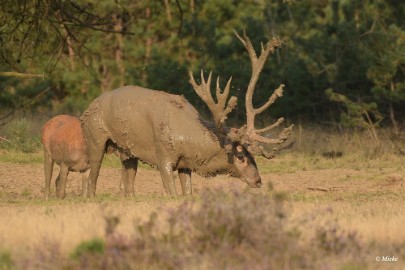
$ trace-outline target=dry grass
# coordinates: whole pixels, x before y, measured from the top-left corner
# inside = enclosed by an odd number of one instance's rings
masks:
[[[259,196],[278,196],[284,198],[284,211],[290,220],[282,225],[286,228],[299,228],[301,235],[296,240],[311,250],[312,241],[323,234],[330,243],[336,237],[351,244],[350,232],[355,232],[362,248],[358,253],[360,261],[348,259],[347,255],[324,253],[318,248],[309,260],[306,256],[304,262],[322,261],[328,256],[331,269],[402,269],[405,264],[404,251],[396,248],[405,245],[405,232],[402,226],[405,222],[405,170],[404,157],[398,150],[403,142],[392,140],[388,132],[380,134],[381,144],[376,145],[363,133],[327,133],[316,129],[306,130],[302,129],[296,132],[296,144],[272,161],[257,159],[264,184],[262,189],[248,191]],[[50,258],[49,249],[54,251],[53,259],[63,263],[70,260],[69,256],[81,242],[97,238],[106,240],[106,246],[118,243],[109,243],[105,233],[106,217],[118,217],[119,223],[113,231],[127,239],[132,239],[142,221],[148,221],[155,211],[160,217],[167,215],[167,206],[179,212],[178,207],[185,200],[201,201],[200,192],[203,188],[225,187],[225,195],[245,188],[239,181],[221,177],[210,180],[194,177],[196,192],[195,197],[171,199],[163,195],[158,172],[141,167],[137,188],[142,190],[153,182],[153,188],[132,198],[124,198],[118,195],[111,195],[111,190],[117,190],[118,180],[94,200],[84,200],[72,194],[65,201],[53,200],[45,203],[40,196],[42,185],[42,153],[26,154],[4,151],[0,154],[0,167],[10,170],[15,166],[21,169],[27,168],[12,163],[33,163],[31,172],[16,171],[13,178],[0,174],[0,222],[0,269],[8,269],[8,262],[14,261],[15,265],[25,265],[24,260],[37,261],[41,258]],[[222,259],[207,254],[199,263],[179,268],[204,269],[215,267],[215,261]],[[120,165],[116,157],[107,157],[105,167],[115,171]],[[399,258],[398,262],[375,262],[375,256],[394,256]],[[31,185],[27,184],[34,173],[36,182]],[[290,249],[280,252],[290,259]],[[293,265],[284,264],[283,269],[294,269]],[[338,157],[323,153],[343,153]],[[36,265],[36,269],[46,269],[45,265]],[[259,270],[264,265],[251,263]],[[107,181],[101,180],[98,185],[104,186]],[[79,182],[69,190],[76,190]],[[262,209],[257,204],[253,209]],[[243,261],[239,267],[247,266]],[[245,252],[241,246],[239,252]],[[165,245],[171,242],[166,239]],[[114,177],[108,174],[108,179]],[[336,225],[339,229],[334,231]]]
[[[115,215],[120,217],[120,223],[117,230],[124,234],[133,231],[133,222],[135,218],[144,220],[162,204],[158,201],[154,201],[150,200],[145,202],[141,201],[137,202],[122,200],[123,201],[94,203],[90,202],[77,202],[69,203],[51,202],[44,205],[36,205],[2,206],[0,207],[3,218],[0,224],[0,249],[7,249],[13,254],[28,257],[33,255],[32,253],[45,242],[52,242],[58,243],[60,250],[63,254],[69,254],[80,242],[97,237],[104,237],[105,221],[103,216],[110,215]],[[177,202],[165,202],[165,206],[175,205]]]

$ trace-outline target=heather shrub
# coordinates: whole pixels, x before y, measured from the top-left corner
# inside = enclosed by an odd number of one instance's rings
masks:
[[[358,238],[357,232],[345,230],[341,228],[337,222],[333,222],[328,224],[325,226],[317,226],[315,232],[314,244],[320,248],[324,253],[329,254],[334,254],[338,255],[342,253],[350,253],[348,254],[358,253],[361,249],[360,242]]]
[[[304,225],[291,220],[285,207],[284,197],[276,194],[253,194],[248,192],[216,190],[212,191],[203,191],[197,200],[184,202],[180,206],[152,214],[146,222],[136,222],[134,235],[125,236],[107,229],[104,255],[92,253],[82,253],[81,258],[76,267],[82,269],[269,269],[317,269],[321,268],[334,269],[330,262],[334,262],[341,266],[348,265],[356,267],[361,265],[362,245],[354,232],[344,231],[334,222],[326,223],[322,225],[308,224]],[[302,238],[303,234],[312,236],[307,239]],[[307,232],[308,227],[313,232]]]

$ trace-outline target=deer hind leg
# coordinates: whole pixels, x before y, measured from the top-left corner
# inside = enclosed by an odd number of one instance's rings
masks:
[[[65,191],[67,179],[67,177],[69,173],[69,168],[67,164],[61,163],[60,167],[59,180],[57,181],[56,188],[57,196],[61,199],[63,199],[65,196]]]
[[[88,178],[90,170],[88,170],[86,171],[81,173],[82,179],[82,197],[85,198],[88,196]]]
[[[173,164],[170,162],[161,162],[158,167],[160,172],[164,188],[167,194],[168,194],[172,196],[177,196],[177,194],[175,186],[173,171]]]
[[[87,196],[90,197],[95,197],[96,188],[97,182],[97,178],[98,178],[101,166],[105,151],[105,144],[108,138],[99,138],[95,139],[92,139],[87,141],[88,145],[88,149],[90,168],[88,179]]]
[[[178,173],[181,185],[182,190],[182,194],[186,196],[187,195],[192,195],[192,189],[191,174],[191,170],[187,169],[178,169]]]
[[[125,196],[133,196],[135,195],[134,184],[138,166],[138,159],[136,158],[128,158],[130,159],[122,160],[122,166],[123,164],[121,176],[120,190],[124,192]]]
[[[52,176],[54,161],[49,154],[45,151],[44,152],[44,162],[45,180],[45,185],[44,196],[47,201],[49,199],[50,191],[50,185]]]

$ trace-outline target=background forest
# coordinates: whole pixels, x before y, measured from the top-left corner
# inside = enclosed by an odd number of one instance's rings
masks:
[[[232,76],[232,95],[238,96],[238,109],[230,115],[231,122],[244,122],[244,95],[250,76],[250,62],[243,47],[234,35],[233,29],[240,32],[246,30],[257,50],[269,38],[279,36],[285,44],[267,63],[258,84],[254,102],[258,106],[283,82],[286,86],[285,96],[264,113],[260,121],[265,123],[280,116],[294,122],[373,129],[379,126],[388,126],[397,131],[404,125],[405,107],[405,15],[405,2],[396,0],[283,0],[275,1],[261,0],[239,1],[170,0],[152,1],[109,0],[69,1],[60,0],[12,1],[0,0],[0,125],[4,125],[17,115],[44,115],[48,117],[64,112],[79,116],[91,101],[102,93],[126,84],[133,84],[183,95],[205,115],[209,111],[194,92],[188,81],[188,69],[198,74],[200,69],[221,76],[223,85]]]
[[[343,270],[404,269],[405,253],[405,162],[405,0],[85,0],[0,0],[0,214],[0,269],[294,269],[336,269]],[[51,200],[44,200],[44,157],[39,137],[42,125],[54,115],[67,114],[79,116],[97,96],[123,85],[133,84],[183,95],[207,118],[211,117],[207,108],[189,84],[188,71],[192,71],[197,81],[202,68],[207,76],[212,69],[214,78],[221,76],[221,89],[232,75],[231,95],[238,96],[238,106],[229,116],[228,126],[238,127],[246,121],[244,97],[251,74],[251,63],[244,47],[234,34],[234,29],[241,35],[245,29],[257,51],[270,38],[279,37],[284,44],[267,62],[256,86],[253,103],[257,108],[265,103],[279,84],[285,84],[284,95],[257,118],[256,128],[267,125],[282,116],[286,119],[285,127],[294,124],[294,136],[281,147],[281,153],[271,160],[257,157],[256,161],[263,183],[261,189],[250,189],[241,181],[225,175],[206,178],[193,173],[193,196],[173,197],[165,195],[160,172],[141,163],[135,181],[136,197],[125,197],[119,189],[122,161],[114,155],[105,155],[98,183],[96,199],[81,198],[82,184],[80,173],[71,172],[67,185],[67,196],[63,201],[56,198],[56,186],[51,184]],[[53,166],[55,178],[59,166]]]

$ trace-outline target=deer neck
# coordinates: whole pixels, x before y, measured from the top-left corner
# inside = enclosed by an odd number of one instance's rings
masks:
[[[228,156],[225,151],[225,149],[221,148],[221,150],[209,160],[199,173],[199,171],[196,172],[206,176],[214,176],[220,174],[229,174],[235,176],[236,176],[236,173],[234,167],[233,161],[228,158]]]
[[[228,156],[225,150],[222,139],[224,135],[219,132],[214,126],[212,122],[206,122],[205,126],[209,132],[206,133],[209,137],[204,145],[200,145],[203,147],[202,152],[209,153],[209,158],[207,155],[204,162],[194,168],[197,173],[202,175],[208,177],[214,176],[218,174],[228,174],[235,175],[235,172],[232,158]]]

